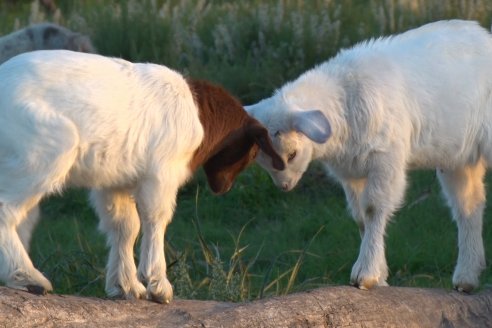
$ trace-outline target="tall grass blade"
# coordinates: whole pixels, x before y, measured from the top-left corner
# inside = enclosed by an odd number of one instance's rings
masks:
[[[287,286],[284,292],[284,294],[288,294],[291,290],[293,287],[299,271],[306,254],[307,251],[316,237],[317,237],[324,228],[324,226],[321,226],[315,234],[309,241],[305,247],[304,247],[293,268],[287,284]]]

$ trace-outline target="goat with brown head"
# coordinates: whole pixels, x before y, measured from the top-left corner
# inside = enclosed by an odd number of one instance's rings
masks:
[[[276,169],[284,169],[284,162],[274,150],[267,130],[257,121],[248,115],[238,101],[221,88],[203,81],[188,81],[179,73],[160,65],[133,63],[120,59],[69,51],[52,50],[31,52],[17,56],[0,65],[0,116],[7,119],[0,121],[0,153],[4,155],[0,163],[0,185],[9,187],[0,189],[0,280],[8,286],[41,294],[52,290],[51,282],[34,267],[27,252],[30,236],[38,215],[38,203],[45,196],[71,185],[91,189],[91,202],[100,220],[100,230],[108,235],[109,252],[105,289],[109,297],[146,298],[165,304],[172,299],[173,289],[167,278],[164,239],[166,228],[173,216],[178,191],[198,167],[203,166],[213,193],[221,194],[229,191],[238,173],[254,160],[260,149],[271,158]],[[137,268],[132,251],[141,230],[140,254]]]

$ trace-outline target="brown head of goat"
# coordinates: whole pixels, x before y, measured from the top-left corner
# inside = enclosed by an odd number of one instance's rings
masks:
[[[223,194],[230,190],[237,175],[253,161],[260,149],[272,158],[273,167],[278,170],[284,170],[285,164],[281,157],[275,152],[266,128],[256,120],[248,115],[238,100],[233,97],[222,88],[205,81],[187,80],[194,95],[195,101],[199,110],[200,120],[204,129],[204,138],[200,146],[195,153],[189,167],[194,171],[202,164],[212,191],[217,194]]]

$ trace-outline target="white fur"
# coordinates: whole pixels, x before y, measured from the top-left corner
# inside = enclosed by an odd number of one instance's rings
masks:
[[[163,251],[165,230],[173,214],[178,189],[191,175],[188,165],[195,151],[201,143],[204,135],[197,108],[188,84],[181,75],[165,67],[151,64],[133,64],[123,60],[62,50],[23,53],[0,66],[0,279],[10,286],[23,289],[39,286],[47,291],[52,289],[50,282],[33,266],[23,244],[27,246],[32,225],[24,222],[37,220],[37,203],[46,195],[61,190],[64,186],[73,185],[92,188],[91,200],[101,219],[100,228],[107,233],[110,250],[107,271],[106,290],[109,295],[136,298],[147,296],[157,301],[168,302],[172,296],[172,288],[166,276],[166,265]],[[133,259],[133,247],[141,225],[143,233],[138,271]]]
[[[384,251],[384,235],[387,222],[404,198],[407,170],[415,168],[425,169],[437,168],[438,176],[458,226],[459,236],[459,255],[452,282],[458,289],[468,291],[479,285],[479,276],[485,265],[484,249],[481,233],[485,194],[483,179],[486,167],[492,163],[492,39],[490,33],[474,22],[454,20],[435,22],[399,35],[364,42],[341,52],[334,58],[303,74],[296,80],[285,85],[270,98],[245,109],[265,125],[272,136],[275,148],[287,161],[289,154],[294,157],[283,171],[275,171],[261,153],[256,161],[268,170],[277,186],[289,191],[295,186],[312,160],[318,160],[325,164],[328,171],[342,184],[352,213],[359,225],[362,239],[359,257],[352,268],[351,281],[361,288],[370,288],[374,285],[386,285],[388,272]],[[296,128],[300,117],[313,110],[320,110],[328,120],[302,126],[304,130]],[[330,136],[319,141],[309,135],[319,130]]]
[[[28,51],[55,49],[63,49],[82,52],[94,53],[95,50],[89,38],[85,36],[58,25],[51,23],[39,23],[21,29],[9,34],[0,37],[0,64],[14,56]]]

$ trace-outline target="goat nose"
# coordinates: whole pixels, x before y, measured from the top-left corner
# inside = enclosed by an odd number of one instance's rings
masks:
[[[285,183],[282,183],[282,190],[287,191],[289,188],[289,184],[287,182],[283,182]]]

